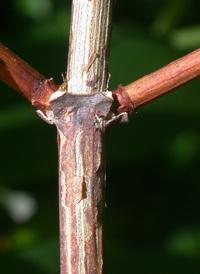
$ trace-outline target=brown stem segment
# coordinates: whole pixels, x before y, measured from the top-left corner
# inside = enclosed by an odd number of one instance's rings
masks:
[[[34,69],[23,60],[16,55],[3,45],[0,42],[0,77],[4,82],[31,101],[32,105],[44,112],[49,108],[49,99],[52,93],[54,93],[59,87],[55,84],[53,79],[48,80],[41,74]]]
[[[118,89],[113,91],[113,94],[117,102],[116,108],[117,108],[116,112],[120,113],[126,111],[130,113],[134,112],[135,109],[140,107],[146,104],[172,90],[190,81],[191,80],[200,76],[200,49],[197,50],[181,58],[176,60],[162,68],[124,87],[119,85]]]
[[[103,268],[102,224],[102,212],[105,204],[104,191],[105,184],[103,158],[103,137],[104,133],[98,123],[97,116],[100,119],[107,116],[111,107],[112,101],[98,93],[90,95],[73,95],[66,92],[63,96],[59,97],[51,102],[51,107],[54,113],[55,123],[58,130],[59,158],[59,181],[60,215],[60,230],[61,274],[102,274]]]

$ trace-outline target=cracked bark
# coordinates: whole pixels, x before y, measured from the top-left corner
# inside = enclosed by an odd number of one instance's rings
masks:
[[[105,203],[104,198],[105,168],[103,162],[103,147],[102,138],[104,138],[104,132],[101,127],[98,127],[98,123],[96,119],[96,115],[99,117],[106,117],[110,110],[112,101],[103,95],[97,93],[90,95],[73,95],[65,92],[61,97],[51,101],[51,107],[54,113],[54,117],[58,132],[59,153],[60,201],[60,238],[61,260],[61,273],[102,273],[103,267],[102,225],[102,213]]]
[[[103,272],[102,215],[105,203],[104,189],[105,185],[104,133],[105,129],[105,125],[104,121],[110,111],[112,100],[108,98],[106,93],[108,76],[107,69],[107,64],[110,32],[111,12],[111,0],[99,0],[93,1],[77,0],[72,2],[72,15],[70,35],[67,76],[66,81],[57,93],[52,95],[50,101],[50,105],[53,112],[54,122],[58,130],[59,162],[60,229],[61,274],[100,274]]]

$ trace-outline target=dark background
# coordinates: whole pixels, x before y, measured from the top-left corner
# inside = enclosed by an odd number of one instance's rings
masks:
[[[200,122],[200,94],[199,90],[200,80],[198,79],[140,109],[137,114],[130,117],[129,124],[113,126],[107,131],[107,207],[105,219],[105,233],[106,261],[108,273],[167,274],[200,274]],[[38,118],[29,102],[0,81],[0,270],[2,274],[20,273],[59,274],[59,231],[58,216],[57,159],[56,129]],[[109,61],[109,71],[112,75],[109,89],[115,89],[119,83],[125,85],[157,69],[199,47],[200,43],[200,0],[117,0],[113,15],[113,30],[111,44],[111,55]],[[66,73],[71,0],[18,0],[8,1],[0,0],[0,41],[35,68],[47,78],[53,77],[58,85],[62,83],[61,73]],[[23,202],[27,212],[13,215]]]

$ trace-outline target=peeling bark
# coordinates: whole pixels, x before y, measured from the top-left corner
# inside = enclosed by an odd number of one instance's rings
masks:
[[[103,270],[102,222],[102,213],[105,203],[104,191],[105,185],[105,168],[103,156],[103,146],[104,124],[98,125],[99,121],[104,120],[109,113],[112,104],[112,100],[99,93],[88,95],[72,95],[68,93],[64,93],[63,95],[51,101],[51,105],[54,115],[54,122],[58,130],[59,158],[59,166],[60,220],[60,238],[61,260],[61,274],[69,273],[74,274],[100,274]]]

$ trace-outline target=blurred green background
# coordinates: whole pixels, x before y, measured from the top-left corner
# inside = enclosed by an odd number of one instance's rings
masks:
[[[107,133],[107,206],[105,220],[105,233],[106,263],[108,273],[167,274],[200,274],[200,125],[199,121],[200,115],[200,78],[183,87],[140,109],[137,114],[130,117],[130,123],[111,127]],[[20,273],[59,274],[59,231],[58,216],[57,159],[56,129],[38,118],[29,102],[0,81],[0,270],[2,274]],[[125,85],[157,69],[199,47],[200,43],[200,0],[118,0],[114,8],[109,72],[111,73],[110,90],[115,89],[119,83]],[[61,73],[66,73],[71,1],[67,0],[0,0],[0,41],[48,78],[53,77],[58,85],[62,83]]]

